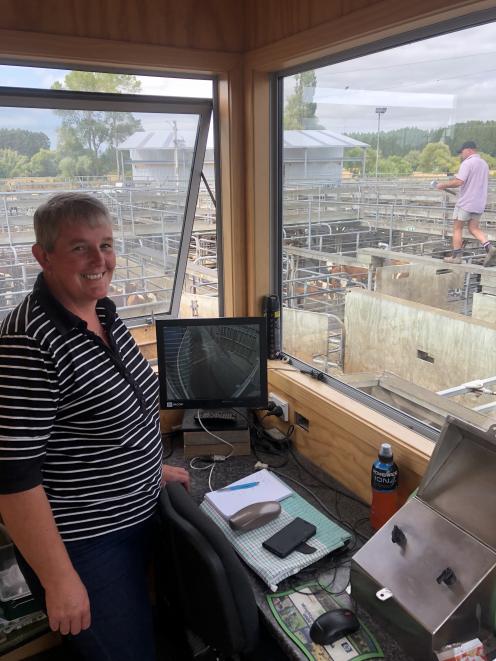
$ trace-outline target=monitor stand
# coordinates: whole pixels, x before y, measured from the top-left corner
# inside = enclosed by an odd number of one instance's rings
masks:
[[[189,458],[198,456],[229,455],[232,451],[232,455],[247,455],[251,454],[250,433],[247,420],[248,414],[246,409],[239,409],[247,418],[237,414],[235,423],[230,421],[228,425],[223,425],[219,422],[207,421],[203,425],[219,438],[216,438],[204,430],[194,418],[197,413],[197,409],[186,409],[181,427],[183,433],[184,447],[184,457]],[[218,439],[225,440],[233,446],[232,448]]]
[[[223,421],[219,418],[208,419],[210,409],[200,409],[200,417],[204,412],[207,417],[201,419],[208,430],[213,432],[222,431],[228,431],[248,429],[248,410],[244,408],[240,408],[233,412],[236,414],[234,420]],[[182,425],[182,431],[204,431],[202,427],[196,418],[198,409],[185,409]],[[231,412],[234,409],[224,409]],[[218,411],[222,414],[222,408]]]

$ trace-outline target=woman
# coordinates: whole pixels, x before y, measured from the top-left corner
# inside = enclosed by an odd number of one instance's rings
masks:
[[[34,213],[35,243],[32,252],[42,269],[31,294],[3,321],[0,331],[0,511],[20,556],[19,563],[34,595],[44,601],[51,629],[70,636],[71,644],[83,659],[99,660],[154,659],[150,606],[146,589],[145,572],[151,520],[163,481],[180,481],[188,488],[190,479],[185,469],[162,466],[162,449],[159,426],[158,389],[156,377],[121,320],[116,315],[114,304],[106,297],[116,264],[110,215],[104,205],[87,194],[65,193],[54,196]]]

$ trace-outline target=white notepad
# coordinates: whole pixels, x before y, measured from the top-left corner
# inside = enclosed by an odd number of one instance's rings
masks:
[[[227,519],[244,507],[257,502],[276,501],[280,501],[292,494],[292,490],[274,475],[266,469],[262,469],[231,484],[230,486],[253,482],[259,482],[259,484],[250,488],[233,491],[224,491],[220,490],[211,492],[205,494],[205,498],[221,515]]]

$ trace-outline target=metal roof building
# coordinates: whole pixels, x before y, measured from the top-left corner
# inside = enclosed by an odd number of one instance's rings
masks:
[[[284,167],[284,182],[295,182],[301,180],[339,181],[342,176],[343,165],[344,159],[362,161],[362,173],[364,170],[366,149],[369,145],[341,134],[326,130],[287,130],[283,131]],[[351,158],[346,156],[345,151],[357,147],[361,148],[362,152],[361,156]]]
[[[167,180],[181,180],[189,176],[190,166],[196,135],[196,129],[172,129],[160,131],[140,131],[133,134],[118,146],[123,163],[131,164],[133,180],[149,180],[160,184]],[[328,130],[287,130],[283,132],[284,166],[284,181],[295,181],[312,179],[331,182],[341,180],[344,159],[350,159],[345,155],[346,150],[358,147],[362,149],[362,155],[353,159],[364,163],[367,144]],[[209,133],[203,171],[207,179],[213,180],[214,173],[213,169],[214,161],[213,136]],[[125,151],[129,151],[129,158],[125,158]]]

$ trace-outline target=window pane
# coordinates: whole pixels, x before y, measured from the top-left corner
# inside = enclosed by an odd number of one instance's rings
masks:
[[[191,240],[185,279],[179,314],[180,317],[219,317],[218,280],[216,214],[215,161],[213,131],[211,125],[207,143],[203,168],[203,174],[205,178],[201,180],[195,218]]]
[[[496,269],[481,267],[487,252],[481,243],[487,239],[496,243],[496,74],[494,70],[496,25],[491,23],[316,69],[283,78],[282,235],[283,351],[433,426],[440,427],[447,413],[483,425],[496,416],[496,358],[491,348],[496,340]],[[488,200],[479,224],[484,236],[473,236],[464,222],[462,265],[442,261],[451,255],[454,205],[459,191],[446,192],[436,189],[434,181],[446,182],[454,178],[460,167],[459,146],[473,140],[490,170]],[[471,44],[469,51],[459,51],[461,42]]]
[[[106,72],[91,72],[75,70],[54,69],[20,66],[0,65],[0,79],[5,87],[48,89],[61,85],[63,89],[71,89],[75,91],[110,92],[119,91],[128,93],[177,97],[212,98],[212,80],[142,75],[134,75]],[[114,88],[120,83],[124,83],[124,87],[118,90]],[[69,83],[66,82],[69,75]]]
[[[124,319],[172,312],[173,292],[183,283],[183,276],[178,267],[188,256],[187,247],[181,248],[184,236],[189,241],[196,206],[199,175],[191,177],[199,143],[205,145],[210,102],[195,103],[185,112],[167,111],[167,102],[157,97],[157,103],[127,102],[132,97],[106,97],[102,100],[63,93],[54,99],[34,96],[20,106],[13,105],[12,95],[4,94],[0,99],[0,135],[0,269],[3,273],[3,284],[0,288],[0,315],[4,315],[30,291],[39,269],[31,256],[30,247],[34,240],[32,216],[36,208],[56,192],[67,190],[84,190],[96,196],[106,204],[113,218],[118,261],[110,293]],[[194,166],[198,173],[203,165],[201,161]],[[210,166],[213,172],[212,152]],[[24,107],[43,105],[50,107]]]

